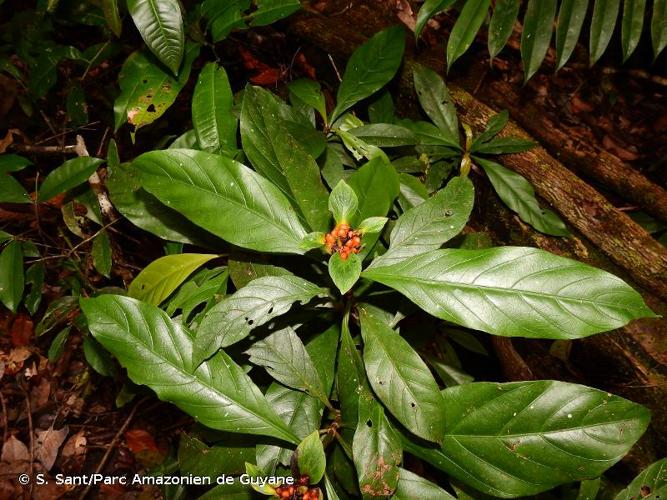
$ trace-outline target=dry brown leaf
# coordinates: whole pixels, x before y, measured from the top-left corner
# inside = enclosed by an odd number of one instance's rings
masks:
[[[87,441],[84,430],[80,430],[78,433],[70,437],[67,441],[63,447],[62,451],[62,455],[65,459],[65,457],[79,456],[80,455],[85,454],[86,450]]]
[[[44,466],[47,471],[53,467],[60,447],[65,440],[69,432],[69,428],[66,426],[61,429],[57,430],[50,428],[46,430],[36,430],[35,458]]]
[[[2,448],[1,461],[7,464],[24,461],[26,462],[30,460],[30,456],[29,451],[26,445],[14,436],[10,436],[4,444]]]

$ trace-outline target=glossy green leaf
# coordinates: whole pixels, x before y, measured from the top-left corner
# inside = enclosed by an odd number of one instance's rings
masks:
[[[362,235],[367,234],[381,233],[388,220],[388,217],[370,217],[365,219],[360,222],[357,229]]]
[[[667,45],[667,0],[654,0],[651,21],[651,36],[654,53],[654,58],[657,58],[658,56]]]
[[[118,78],[120,89],[120,94],[114,102],[114,129],[118,130],[126,121],[133,125],[135,131],[144,126],[152,123],[164,114],[169,107],[174,103],[180,91],[188,81],[192,63],[199,53],[199,44],[187,43],[183,66],[177,78],[161,67],[156,59],[145,51],[137,51],[131,54],[125,61]]]
[[[591,67],[603,55],[609,43],[614,32],[619,11],[620,4],[620,0],[595,0],[591,22],[589,43],[590,61]]]
[[[170,401],[206,426],[224,431],[272,436],[295,444],[300,441],[276,414],[255,384],[245,373],[226,353],[222,352],[198,366],[193,361],[193,342],[190,333],[181,325],[173,321],[162,311],[156,307],[131,298],[112,295],[103,295],[96,298],[81,300],[81,306],[93,336],[127,368],[129,377],[134,383],[148,386],[155,391],[161,400]]]
[[[112,265],[112,255],[110,239],[106,230],[103,229],[93,238],[92,251],[93,264],[96,270],[109,279]]]
[[[171,208],[175,209],[200,227],[235,245],[258,251],[303,254],[300,244],[306,232],[284,195],[270,182],[249,168],[226,157],[192,150],[168,150],[145,153],[134,160],[133,167],[138,171],[143,188]],[[234,215],[229,217],[220,217],[221,213]]]
[[[301,5],[300,0],[256,0],[257,10],[252,13],[252,17],[251,26],[263,26],[271,24],[278,20],[288,16],[300,9]]]
[[[65,347],[68,339],[71,326],[67,326],[56,335],[52,341],[47,353],[47,357],[50,363],[54,363],[61,357],[64,352]]]
[[[413,256],[437,249],[462,231],[469,219],[474,203],[474,187],[471,181],[465,177],[455,177],[442,189],[426,201],[407,211],[397,220],[389,238],[390,244],[386,253],[375,259],[371,267],[375,268],[397,263]]]
[[[557,65],[557,70],[563,67],[569,59],[575,47],[583,25],[588,7],[589,0],[563,0],[559,9],[556,33]]]
[[[475,147],[475,153],[480,154],[486,154],[493,155],[517,153],[531,149],[537,145],[534,142],[529,140],[512,137],[497,137],[486,142],[480,144]]]
[[[455,106],[453,101],[442,78],[436,72],[425,66],[419,65],[415,65],[413,72],[413,76],[415,88],[420,104],[426,113],[436,126],[440,129],[447,139],[448,143],[454,145],[458,145],[459,141],[459,126]]]
[[[324,475],[326,464],[326,458],[318,430],[315,430],[305,438],[301,442],[295,450],[298,468],[300,474],[309,476],[310,484],[316,484],[320,482]]]
[[[193,310],[204,304],[206,305],[200,313],[205,314],[217,301],[217,300],[225,295],[227,289],[228,273],[228,269],[224,267],[218,267],[213,269],[203,269],[196,273],[184,283],[179,288],[167,305],[166,311],[171,317],[179,308],[182,312],[182,317],[184,322],[188,323]]]
[[[658,500],[667,496],[667,458],[664,458],[652,464],[642,471],[624,490],[617,494],[614,500],[631,500],[635,499],[650,500]]]
[[[552,34],[553,25],[557,4],[557,0],[529,0],[526,8],[521,39],[521,54],[524,70],[524,82],[528,81],[539,68],[548,50]]]
[[[419,9],[417,16],[415,30],[415,37],[418,38],[427,22],[433,17],[439,13],[449,9],[454,4],[456,0],[426,0]]]
[[[518,15],[521,4],[521,0],[497,0],[492,13],[488,31],[488,47],[491,60],[504,48],[512,33],[514,25],[517,20]]]
[[[181,433],[178,450],[178,460],[181,474],[211,478],[213,484],[217,477],[224,474],[233,475],[239,475],[245,472],[245,463],[254,459],[255,452],[254,447],[244,446],[240,439],[234,440],[232,435],[228,435],[220,442],[213,446],[209,446],[197,438],[186,433]]]
[[[127,288],[130,296],[156,306],[160,304],[180,286],[190,274],[207,262],[218,256],[210,254],[204,254],[185,253],[164,256],[153,261],[137,275]]]
[[[337,102],[330,121],[332,123],[353,105],[375,93],[393,78],[401,64],[405,43],[405,35],[402,26],[393,26],[376,34],[354,52],[348,61],[343,78],[337,93]]]
[[[347,182],[357,196],[358,203],[356,215],[350,219],[355,225],[362,221],[371,217],[383,217],[387,215],[399,193],[400,187],[398,175],[393,165],[382,158],[374,158],[349,176]]]
[[[32,201],[29,195],[23,186],[14,178],[8,174],[0,173],[0,203],[31,203]]]
[[[38,199],[44,201],[48,200],[85,182],[104,160],[91,157],[77,157],[65,162],[60,166],[49,173],[40,187]]]
[[[45,267],[44,262],[36,262],[28,268],[25,274],[25,284],[30,286],[30,290],[26,295],[24,303],[27,309],[31,315],[34,315],[37,311],[41,302],[45,275]]]
[[[456,498],[440,487],[418,475],[405,469],[401,468],[399,471],[399,479],[396,491],[392,498],[395,500],[408,500],[421,499],[426,500],[430,499],[435,500],[455,500]]]
[[[329,260],[328,267],[329,275],[341,294],[347,293],[354,285],[358,281],[362,268],[362,260],[357,254],[351,253],[344,260],[339,253],[334,253]]]
[[[380,147],[394,147],[407,146],[416,144],[417,140],[416,136],[409,130],[399,125],[382,123],[364,125],[350,130],[349,133],[369,144]]]
[[[339,128],[334,131],[342,140],[344,146],[358,162],[364,158],[371,160],[375,158],[384,158],[388,162],[388,158],[386,154],[383,150],[376,146],[366,142],[349,131]]]
[[[453,27],[448,40],[447,47],[447,69],[448,71],[456,60],[468,50],[479,30],[487,15],[490,4],[490,0],[467,0],[464,5]]]
[[[113,359],[107,351],[92,337],[86,336],[83,340],[83,350],[86,362],[88,363],[93,370],[103,376],[110,377],[116,373],[116,368],[113,363]]]
[[[104,16],[108,27],[116,36],[116,37],[120,37],[122,30],[122,21],[120,17],[118,4],[118,0],[102,0],[101,5]]]
[[[342,179],[330,193],[328,203],[328,208],[337,223],[349,223],[358,217],[358,208],[359,206],[358,197],[353,188]]]
[[[463,326],[502,336],[573,339],[621,327],[634,319],[655,316],[637,292],[617,277],[599,269],[537,249],[521,247],[503,247],[481,250],[446,249],[433,251],[390,266],[370,268],[362,276],[394,288],[432,315]]]
[[[224,152],[233,153],[237,148],[236,138],[237,126],[237,119],[232,113],[233,95],[225,69],[214,63],[208,63],[200,72],[192,100],[192,120],[199,147],[214,152]]]
[[[623,63],[630,57],[635,50],[641,37],[644,21],[644,16],[646,5],[646,0],[624,0],[623,6],[623,10],[621,38],[623,57]]]
[[[581,481],[580,486],[576,500],[596,500],[600,488],[601,478],[599,477],[594,479]]]
[[[315,297],[326,295],[326,290],[296,276],[284,275],[286,276],[269,276],[256,279],[216,305],[205,315],[197,332],[195,343],[195,361],[199,362],[213,355],[219,348],[231,345],[245,338],[251,330],[287,312],[295,302],[307,303]]]
[[[297,99],[316,110],[326,123],[327,119],[326,106],[324,95],[321,90],[320,84],[316,81],[303,78],[291,82],[288,86],[291,99]]]
[[[479,136],[475,137],[471,147],[471,152],[475,152],[480,145],[493,139],[507,124],[509,120],[509,113],[505,110],[504,110],[492,116],[488,121],[485,129]]]
[[[136,26],[151,52],[166,66],[171,70],[173,74],[178,75],[184,51],[184,29],[179,0],[127,0],[128,10]]]
[[[407,438],[402,441],[405,450],[445,471],[450,475],[484,493],[505,498],[531,495],[548,490],[558,485],[598,476],[624,456],[646,429],[650,416],[644,407],[608,393],[580,385],[554,381],[533,381],[502,384],[494,383],[475,383],[443,390],[448,425],[442,449],[420,447]]]
[[[0,302],[13,312],[17,311],[23,294],[24,286],[23,255],[20,241],[13,240],[9,242],[0,254]]]
[[[356,428],[358,420],[360,399],[373,399],[361,356],[354,341],[351,336],[347,319],[343,321],[341,332],[341,338],[338,357],[336,376],[336,386],[338,398],[341,408],[341,417],[343,426],[349,428]]]
[[[273,265],[265,263],[267,261],[258,256],[250,254],[245,254],[238,252],[234,252],[228,260],[229,271],[232,281],[237,289],[244,287],[249,283],[255,279],[268,276],[277,276],[292,275],[292,273],[286,269]]]
[[[24,157],[14,154],[2,154],[0,157],[0,174],[16,172],[23,170],[26,167],[33,164],[30,160]]]
[[[427,200],[429,196],[428,192],[425,186],[417,177],[407,174],[399,174],[400,184],[399,204],[404,212],[419,205]]]
[[[303,391],[328,405],[328,400],[323,384],[313,363],[305,347],[293,328],[287,327],[272,334],[261,340],[254,343],[246,352],[250,357],[249,361],[254,364],[263,367],[274,379],[290,388]]]
[[[248,9],[251,4],[250,0],[228,0],[224,2],[217,0],[204,0],[201,4],[201,9],[202,17],[207,20],[207,26],[210,30],[213,42],[216,43],[225,39],[232,30],[245,28],[246,24],[242,17],[242,12]]]
[[[524,177],[495,162],[475,157],[475,162],[483,168],[498,195],[508,207],[519,215],[522,220],[541,232],[555,236],[568,236],[570,233],[565,224],[556,213],[548,209],[543,209],[537,201],[533,187]]]
[[[393,123],[395,119],[395,106],[390,92],[385,89],[377,94],[377,96],[369,103],[368,112],[369,119],[371,123]]]
[[[360,306],[359,310],[361,322],[361,330],[364,343],[363,359],[369,382],[374,392],[397,420],[413,433],[424,439],[440,443],[445,429],[444,404],[439,388],[428,367],[411,345],[388,325],[370,314],[367,308]]]

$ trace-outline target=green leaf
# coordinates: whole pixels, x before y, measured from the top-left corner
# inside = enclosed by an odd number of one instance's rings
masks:
[[[237,289],[244,287],[253,280],[261,277],[270,276],[277,276],[292,275],[293,273],[283,268],[269,264],[262,263],[266,261],[255,255],[234,252],[228,260],[229,271],[232,281]]]
[[[415,89],[421,106],[429,117],[445,136],[449,144],[458,146],[459,140],[459,126],[455,107],[452,99],[442,78],[434,71],[427,67],[418,64],[414,66],[413,75]]]
[[[26,167],[33,164],[30,160],[24,157],[14,154],[2,154],[0,157],[0,174],[22,171]]]
[[[417,143],[417,139],[413,133],[408,129],[399,125],[384,123],[376,123],[361,126],[349,130],[349,133],[369,144],[379,147],[396,147],[413,145]]]
[[[397,220],[389,238],[390,244],[386,253],[375,259],[371,266],[373,268],[397,263],[414,256],[437,249],[461,232],[469,219],[474,203],[474,187],[471,181],[466,177],[455,177],[446,186],[424,202],[408,210]]]
[[[553,23],[556,12],[557,3],[556,0],[529,0],[526,9],[521,39],[521,54],[524,70],[524,82],[527,82],[539,68],[545,56],[549,46],[552,35]]]
[[[358,197],[353,188],[342,179],[334,188],[330,194],[328,202],[328,209],[333,215],[337,224],[345,223],[349,223],[358,217]]]
[[[358,478],[359,486],[364,498],[390,497],[396,489],[399,478],[399,466],[402,460],[402,450],[400,437],[391,426],[384,413],[383,407],[372,398],[359,397],[359,418],[353,438],[353,457]]]
[[[426,0],[422,5],[417,14],[415,30],[415,37],[418,38],[427,22],[433,17],[439,13],[449,9],[454,4],[456,0]]]
[[[244,152],[257,171],[278,187],[290,201],[294,207],[297,207],[312,230],[325,230],[328,222],[328,214],[326,210],[326,200],[327,192],[322,182],[319,167],[314,159],[288,128],[286,122],[282,117],[290,109],[269,92],[258,87],[247,87],[244,94],[241,116],[241,134]]]
[[[26,296],[24,301],[26,308],[32,316],[34,315],[38,309],[42,299],[42,295],[45,273],[45,266],[43,262],[36,262],[29,267],[25,274],[25,285],[31,285],[30,291]]]
[[[319,83],[313,80],[302,78],[291,82],[288,86],[291,99],[296,99],[317,110],[320,115],[327,124],[326,102]]]
[[[20,241],[13,240],[9,242],[0,255],[0,302],[13,312],[17,312],[23,293],[24,287],[23,254]]]
[[[29,195],[22,185],[18,181],[8,174],[0,173],[0,203],[31,203],[32,201]]]
[[[341,408],[342,427],[351,428],[357,427],[360,399],[368,400],[373,398],[360,354],[349,330],[348,320],[346,316],[341,329],[341,336],[336,375],[336,390]]]
[[[490,0],[467,0],[464,5],[455,23],[448,40],[447,47],[447,69],[448,71],[456,60],[468,50],[478,32],[488,13]]]
[[[656,500],[663,498],[667,495],[667,458],[664,458],[652,464],[642,471],[624,490],[617,494],[614,500],[631,500],[635,499]]]
[[[136,26],[151,52],[177,76],[184,52],[184,31],[179,0],[127,0],[128,10]]]
[[[182,312],[182,318],[187,324],[193,311],[201,305],[206,304],[201,313],[204,314],[216,303],[218,298],[224,296],[226,292],[229,273],[227,268],[223,267],[218,267],[213,269],[203,269],[185,282],[169,302],[166,311],[171,317],[179,308]]]
[[[83,350],[86,361],[93,369],[96,372],[103,376],[109,377],[114,376],[116,370],[111,357],[107,351],[93,338],[86,336],[83,340]]]
[[[356,195],[358,202],[356,216],[350,219],[355,224],[371,217],[383,217],[387,215],[400,191],[400,185],[398,175],[393,165],[383,158],[378,157],[368,162],[348,177],[347,182]]]
[[[429,369],[417,352],[413,350],[409,343],[388,325],[371,315],[362,305],[359,309],[364,347],[363,357],[366,373],[374,392],[395,418],[409,430],[421,438],[435,442],[441,442],[445,430],[444,403],[438,386]]]
[[[557,70],[562,68],[568,61],[576,45],[578,39],[586,16],[589,0],[563,0],[559,9],[556,33],[557,65]]]
[[[67,118],[72,127],[79,127],[89,123],[88,114],[88,107],[84,90],[79,83],[76,82],[71,84],[66,97],[66,108]]]
[[[118,4],[118,0],[102,0],[101,5],[105,20],[109,29],[113,32],[116,37],[120,37],[122,30],[122,21],[120,17]]]
[[[340,292],[343,295],[351,289],[358,280],[362,269],[362,260],[356,253],[350,253],[344,260],[339,253],[334,253],[329,260],[328,266],[329,274],[334,283]]]
[[[620,5],[620,0],[595,0],[591,22],[589,43],[590,61],[591,67],[602,56],[608,45],[614,32]]]
[[[105,277],[110,278],[110,274],[112,266],[112,255],[110,239],[106,230],[102,229],[98,233],[93,239],[92,252],[93,263],[96,270]]]
[[[654,0],[653,5],[653,11],[651,21],[651,36],[654,53],[654,59],[658,57],[658,56],[667,45],[667,0]]]
[[[370,103],[368,107],[368,115],[371,123],[393,123],[395,119],[395,108],[391,94],[388,90],[384,90],[377,95]]]
[[[445,471],[450,475],[484,493],[505,498],[530,495],[548,490],[558,485],[598,476],[622,458],[646,429],[650,416],[644,407],[605,392],[579,385],[555,381],[532,381],[503,384],[493,383],[475,383],[443,390],[448,425],[442,449],[428,449],[415,444],[407,437],[402,441],[405,450]]]
[[[61,357],[64,352],[65,346],[70,332],[71,326],[67,326],[56,335],[51,343],[47,353],[47,357],[50,363],[54,363]]]
[[[325,404],[329,404],[322,382],[314,365],[304,345],[292,327],[288,327],[274,333],[259,341],[254,343],[246,352],[250,357],[249,361],[256,365],[264,367],[269,374],[277,381],[293,389],[304,391],[311,396],[317,398]]]
[[[300,223],[288,201],[273,184],[249,168],[226,157],[192,150],[167,150],[145,153],[134,160],[133,167],[139,172],[142,187],[168,206],[178,211],[199,226],[234,245],[258,251],[303,254],[300,244],[306,231]],[[233,214],[233,217],[221,217],[220,213]]]
[[[201,4],[201,9],[202,17],[207,20],[207,28],[210,29],[214,44],[226,38],[233,29],[242,29],[247,27],[241,15],[241,11],[247,10],[251,4],[250,0],[230,0],[223,2],[216,0],[204,0]]]
[[[60,166],[49,173],[40,187],[39,192],[38,199],[42,201],[48,200],[59,194],[69,190],[87,181],[88,178],[105,160],[91,157],[76,157],[65,162]]]
[[[471,152],[475,152],[480,145],[491,140],[506,126],[509,120],[509,113],[505,110],[504,110],[494,115],[488,120],[485,130],[479,136],[475,137],[471,147]]]
[[[393,26],[376,34],[354,52],[348,61],[343,78],[337,93],[337,102],[330,121],[332,123],[353,105],[375,93],[393,78],[401,64],[405,43],[404,29],[400,26]]]
[[[367,234],[372,234],[379,233],[382,231],[388,220],[388,217],[370,217],[361,221],[358,226],[358,230],[362,235]]]
[[[237,119],[232,115],[233,95],[225,69],[214,63],[208,63],[201,71],[195,88],[192,100],[192,120],[199,147],[214,152],[225,152],[232,154],[237,148],[236,138],[237,126]]]
[[[597,478],[588,480],[581,481],[579,491],[576,500],[596,500],[598,493],[600,488],[601,478]]]
[[[475,162],[483,168],[495,190],[504,203],[512,210],[518,214],[523,221],[529,224],[534,228],[543,233],[555,236],[566,236],[571,235],[565,224],[556,213],[548,209],[541,208],[537,201],[533,187],[524,177],[495,162],[475,157]]]
[[[199,45],[189,42],[186,46],[185,59],[178,78],[165,71],[152,56],[144,51],[137,51],[131,54],[124,63],[119,76],[120,95],[116,99],[114,103],[115,128],[116,132],[127,120],[133,126],[135,131],[144,126],[152,123],[165,113],[168,108],[174,103],[180,91],[188,81],[192,63],[199,53]]]
[[[178,460],[181,474],[208,477],[214,482],[220,476],[224,474],[231,475],[239,475],[245,472],[245,462],[254,459],[255,452],[254,447],[244,446],[242,439],[233,439],[234,435],[226,435],[224,440],[210,447],[198,439],[186,433],[182,433],[179,441],[178,454]]]
[[[646,0],[624,0],[623,8],[622,27],[622,40],[623,62],[625,62],[632,54],[636,48],[641,37],[644,21],[644,14],[646,6]]]
[[[299,441],[276,414],[258,388],[245,373],[226,353],[222,352],[197,367],[193,360],[193,342],[190,333],[181,325],[172,321],[165,313],[156,307],[131,298],[112,295],[104,295],[91,299],[81,299],[81,306],[93,336],[127,368],[129,378],[136,384],[146,385],[155,391],[161,400],[172,402],[181,409],[208,427],[224,431],[272,436],[295,444]]]
[[[320,482],[324,475],[326,464],[326,458],[323,446],[319,436],[319,431],[317,430],[310,434],[300,443],[295,451],[296,455],[299,473],[302,475],[308,475],[310,479],[310,484],[316,484]]]
[[[517,19],[521,2],[520,0],[497,0],[491,18],[488,31],[488,48],[491,60],[504,48],[512,33],[514,25]]]
[[[478,145],[475,149],[475,153],[480,154],[486,154],[493,155],[517,153],[531,149],[537,145],[533,141],[512,137],[498,137]]]
[[[182,284],[190,274],[207,262],[218,256],[210,254],[201,254],[188,253],[169,255],[156,259],[140,272],[129,285],[128,292],[130,296],[153,305],[158,306]]]
[[[405,469],[400,468],[398,485],[392,500],[434,499],[447,500],[455,500],[456,498],[435,484]]]
[[[299,0],[257,0],[257,10],[252,13],[252,17],[251,26],[263,26],[271,24],[278,20],[286,17],[295,12],[301,8],[301,4]]]
[[[195,343],[195,363],[212,356],[218,349],[234,344],[249,335],[251,330],[287,312],[295,302],[307,303],[315,297],[326,295],[326,290],[296,276],[287,275],[283,276],[267,276],[256,279],[216,305],[205,315],[197,332]]]

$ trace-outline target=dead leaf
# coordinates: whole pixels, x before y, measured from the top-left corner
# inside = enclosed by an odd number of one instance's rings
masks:
[[[415,31],[416,27],[416,19],[411,7],[407,0],[397,0],[396,2],[397,16],[405,26],[413,32]]]
[[[145,451],[159,452],[160,451],[152,435],[145,430],[137,429],[126,431],[125,433],[126,447],[135,454]]]
[[[67,441],[63,447],[62,452],[63,458],[82,455],[85,454],[86,450],[87,440],[85,436],[85,431],[81,430],[76,434],[70,437]]]
[[[53,466],[57,457],[58,451],[69,433],[69,428],[66,426],[61,429],[57,430],[50,428],[46,430],[36,430],[35,458],[44,466],[47,471],[51,469]]]
[[[30,392],[30,397],[31,407],[34,412],[42,408],[48,403],[51,390],[51,384],[46,378],[42,378],[39,384],[33,387]]]
[[[34,333],[33,322],[27,314],[23,313],[19,313],[15,318],[11,330],[11,338],[13,346],[17,347],[29,345]]]
[[[25,360],[31,356],[31,351],[26,347],[18,347],[18,348],[10,350],[9,354],[1,353],[0,358],[5,363],[4,374],[10,375],[14,375],[22,370]]]
[[[4,138],[0,139],[0,154],[5,153],[8,147],[12,145],[14,141],[14,135],[22,135],[18,129],[9,129],[7,133]]]
[[[25,444],[12,435],[7,440],[2,447],[1,461],[7,464],[12,464],[16,462],[21,462],[23,461],[28,462],[30,458],[29,450]]]

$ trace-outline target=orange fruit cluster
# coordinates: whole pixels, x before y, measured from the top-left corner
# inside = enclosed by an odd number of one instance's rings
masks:
[[[320,500],[320,491],[318,487],[310,488],[308,486],[309,481],[308,476],[304,476],[298,481],[297,485],[282,486],[275,488],[275,494],[280,498],[294,500]]]
[[[325,244],[328,252],[330,253],[339,252],[341,259],[346,260],[350,253],[358,254],[361,250],[361,234],[357,231],[351,230],[350,226],[346,223],[339,223],[331,232],[325,235]]]

